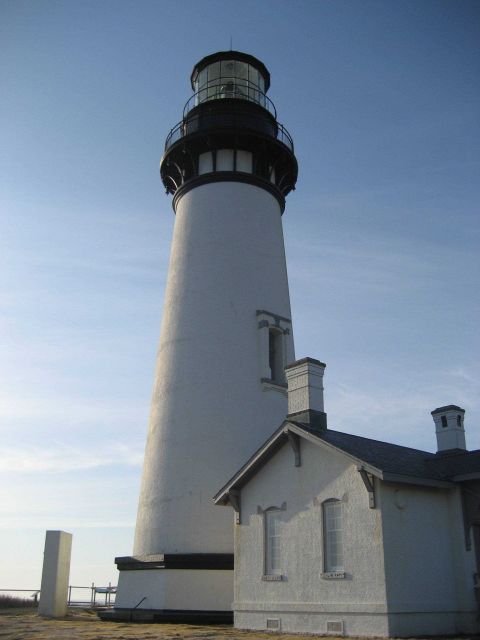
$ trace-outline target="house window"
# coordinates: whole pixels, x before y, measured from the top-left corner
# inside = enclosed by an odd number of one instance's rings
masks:
[[[338,572],[344,570],[343,551],[343,504],[338,500],[329,500],[323,504],[324,543],[324,572]]]
[[[273,328],[269,328],[269,357],[270,379],[275,382],[284,382],[283,334],[283,333]]]
[[[441,423],[443,428],[446,428],[447,426],[447,418],[444,414],[442,417],[441,415]]]
[[[270,575],[281,575],[281,537],[282,523],[281,512],[278,510],[267,510],[265,513],[265,574]]]

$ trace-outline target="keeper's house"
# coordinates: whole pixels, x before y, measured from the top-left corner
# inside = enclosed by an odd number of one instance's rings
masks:
[[[236,628],[321,634],[396,637],[418,635],[469,633],[478,631],[477,577],[480,554],[480,451],[466,451],[464,429],[464,410],[452,404],[432,411],[439,448],[435,454],[327,429],[323,403],[323,376],[325,365],[309,357],[288,366],[289,412],[285,421],[214,498],[218,505],[230,505],[235,511],[235,576],[234,615]]]

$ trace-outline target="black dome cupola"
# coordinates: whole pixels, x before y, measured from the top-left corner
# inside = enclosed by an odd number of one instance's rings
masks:
[[[283,211],[285,203],[285,197],[295,186],[298,170],[292,138],[286,129],[277,121],[276,110],[271,100],[266,96],[270,83],[270,75],[264,64],[253,56],[241,52],[225,51],[207,56],[195,65],[191,75],[191,83],[194,94],[185,105],[182,119],[170,132],[166,139],[165,150],[160,166],[160,175],[167,192],[174,194],[174,208],[178,198],[191,188],[208,182],[225,181],[239,181],[252,183],[268,190],[277,198]]]

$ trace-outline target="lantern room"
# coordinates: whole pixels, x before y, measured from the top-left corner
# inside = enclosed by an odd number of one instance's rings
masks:
[[[229,98],[235,98],[247,100],[268,108],[265,94],[270,84],[270,75],[264,64],[253,56],[241,52],[231,51],[214,53],[204,58],[194,66],[191,78],[191,82],[195,95],[194,106],[210,100]]]
[[[262,62],[251,55],[236,51],[223,51],[206,56],[194,66],[191,76],[191,83],[194,93],[184,106],[182,119],[168,134],[165,144],[165,151],[160,164],[160,173],[167,192],[174,194],[173,209],[185,192],[201,183],[222,181],[226,180],[248,182],[264,188],[277,198],[282,212],[285,205],[285,197],[295,186],[298,169],[292,138],[283,125],[278,122],[274,104],[266,94],[270,85],[270,73]]]

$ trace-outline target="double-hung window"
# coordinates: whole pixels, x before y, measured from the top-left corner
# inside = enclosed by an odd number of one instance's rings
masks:
[[[324,572],[339,572],[344,570],[343,537],[343,505],[341,501],[337,500],[328,500],[323,505],[324,537]]]
[[[282,527],[282,512],[278,510],[267,510],[265,513],[265,573],[268,575],[281,575],[282,571],[281,543]]]

